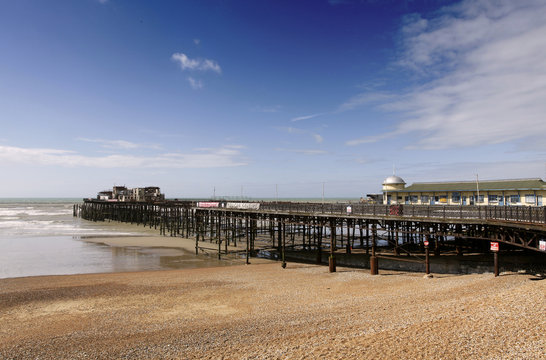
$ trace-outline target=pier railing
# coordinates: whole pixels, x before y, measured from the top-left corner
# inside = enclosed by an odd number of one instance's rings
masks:
[[[395,205],[348,203],[286,202],[265,201],[252,203],[258,205],[259,211],[288,213],[293,214],[299,213],[308,215],[367,216],[407,218],[421,218],[439,220],[437,219],[483,220],[495,220],[507,222],[538,224],[546,224],[546,206],[525,206],[465,205]],[[193,201],[175,201],[169,200],[158,203],[149,203],[107,202],[96,200],[86,199],[85,203],[93,203],[108,208],[112,206],[117,208],[138,206],[143,209],[156,206],[179,208],[199,208],[199,202]],[[224,209],[229,201],[216,201],[217,206]],[[250,210],[244,206],[239,209],[230,206],[229,211],[240,210]],[[248,202],[239,202],[235,204],[243,204]],[[92,212],[98,210],[93,208]]]
[[[528,223],[546,224],[546,207],[518,206],[505,206],[449,205],[388,205],[376,204],[308,203],[276,202],[264,202],[260,204],[260,210],[269,211],[275,211],[293,213],[307,213],[363,216],[367,215],[418,218],[451,219],[472,219],[489,220],[510,221]]]

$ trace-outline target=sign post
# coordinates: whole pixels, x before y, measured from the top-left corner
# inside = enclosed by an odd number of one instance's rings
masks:
[[[494,257],[494,275],[495,277],[499,276],[498,256],[499,247],[499,243],[497,242],[491,242],[490,245],[490,250],[493,251]]]
[[[425,271],[427,275],[430,274],[430,270],[429,255],[429,241],[427,240],[424,241],[425,251],[425,257],[426,255],[425,262]]]

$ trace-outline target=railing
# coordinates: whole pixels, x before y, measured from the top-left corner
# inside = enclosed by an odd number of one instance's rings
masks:
[[[268,202],[262,202],[260,205],[260,210],[294,213],[308,213],[342,215],[364,215],[405,217],[445,219],[472,219],[497,220],[533,223],[546,224],[546,207],[518,206],[487,206],[465,205],[458,206],[454,205],[392,205],[370,204],[316,203]]]
[[[259,209],[263,211],[290,213],[345,215],[364,216],[386,216],[416,218],[453,219],[471,219],[494,220],[527,223],[546,224],[546,206],[510,206],[446,205],[393,205],[350,203],[327,203],[285,202],[260,202]],[[197,201],[175,201],[169,200],[147,205],[171,205],[183,207],[197,207]],[[96,200],[86,199],[86,202],[105,204],[112,204],[116,206],[123,206],[131,203],[115,202],[111,203]],[[227,201],[220,201],[221,204]]]

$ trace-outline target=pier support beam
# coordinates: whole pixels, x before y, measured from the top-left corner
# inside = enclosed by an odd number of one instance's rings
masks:
[[[336,244],[336,225],[335,220],[331,220],[330,225],[330,246],[329,267],[329,272],[336,272],[336,264],[334,255]]]
[[[378,275],[378,259],[376,256],[376,248],[377,230],[377,226],[374,222],[372,225],[372,253],[370,259],[370,271],[371,275]]]

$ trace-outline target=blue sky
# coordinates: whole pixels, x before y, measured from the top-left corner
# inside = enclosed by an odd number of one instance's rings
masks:
[[[278,197],[321,197],[324,183],[325,197],[357,197],[380,191],[382,180],[394,171],[409,183],[420,181],[471,180],[478,174],[481,179],[546,177],[546,1],[501,1],[381,0],[247,1],[224,0],[194,1],[71,0],[63,1],[0,1],[0,197],[49,196],[88,197],[115,184],[131,187],[157,185],[170,197],[240,196]]]

